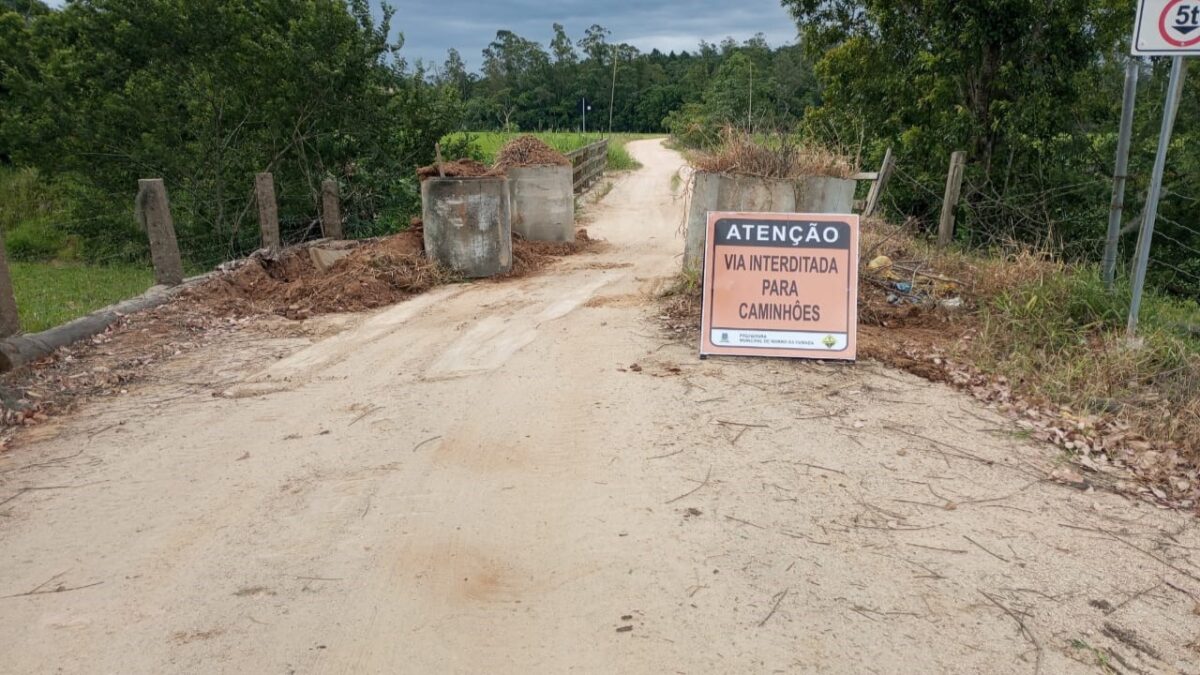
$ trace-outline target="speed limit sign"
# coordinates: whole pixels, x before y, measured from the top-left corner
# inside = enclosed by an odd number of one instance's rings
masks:
[[[1140,0],[1135,28],[1132,53],[1136,55],[1171,55],[1200,54],[1200,0]]]

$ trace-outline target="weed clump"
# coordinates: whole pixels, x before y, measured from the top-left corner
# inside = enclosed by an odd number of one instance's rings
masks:
[[[1109,293],[1096,266],[1076,267],[1046,263],[1020,283],[993,294],[981,308],[979,333],[970,355],[984,369],[1007,377],[1018,387],[1053,404],[1065,405],[1084,415],[1118,414],[1129,424],[1130,438],[1160,440],[1168,450],[1178,450],[1191,465],[1200,465],[1200,341],[1192,334],[1200,317],[1200,308],[1194,303],[1151,294],[1145,297],[1138,341],[1132,342],[1124,335],[1130,292],[1126,284]]]
[[[712,150],[696,153],[691,160],[697,170],[711,173],[732,174],[775,179],[795,179],[809,177],[822,177],[847,178],[856,172],[851,159],[830,149],[815,145],[798,142],[785,135],[768,138],[761,138],[728,127],[722,134],[721,143]]]

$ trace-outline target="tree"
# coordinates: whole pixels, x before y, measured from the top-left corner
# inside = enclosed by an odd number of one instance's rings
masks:
[[[466,100],[470,94],[471,78],[457,49],[450,48],[438,79],[439,84],[449,87],[458,94],[461,99]]]
[[[578,43],[580,48],[584,51],[587,59],[597,63],[603,63],[609,54],[608,44],[607,41],[612,32],[599,24],[594,24],[585,31],[585,36]]]
[[[575,50],[573,43],[565,31],[563,25],[554,22],[553,27],[554,36],[551,42],[551,51],[553,55],[555,65],[561,68],[571,67],[578,63],[578,56]]]
[[[1054,223],[1051,204],[1028,199],[1006,204],[1006,192],[1046,193],[1091,158],[1087,138],[1080,133],[1075,112],[1090,93],[1081,88],[1082,77],[1110,47],[1111,32],[1105,29],[1112,10],[1096,0],[1063,0],[1051,3],[1020,0],[983,0],[971,3],[943,0],[783,0],[800,25],[808,53],[817,60],[816,71],[821,87],[821,106],[808,110],[808,126],[831,142],[847,142],[846,135],[864,134],[876,157],[886,145],[895,145],[901,160],[934,186],[952,150],[969,151],[966,229],[986,238],[1019,229],[1024,235],[1045,237]],[[936,196],[913,194],[907,208],[915,214],[932,209]]]
[[[526,39],[508,30],[500,30],[493,41],[483,52],[484,89],[490,99],[490,107],[504,129],[536,128],[539,116],[531,112],[550,98],[546,77],[550,63],[548,55],[539,43]]]
[[[411,169],[431,158],[434,143],[457,123],[461,108],[455,91],[427,84],[423,70],[410,71],[389,39],[391,11],[376,24],[366,0],[190,0],[184,6],[173,0],[73,0],[62,9],[33,17],[23,34],[33,60],[19,80],[21,87],[7,90],[15,105],[6,105],[2,137],[12,160],[71,180],[78,208],[92,215],[75,223],[94,255],[142,252],[145,238],[134,231],[127,207],[138,177],[161,176],[170,184],[181,244],[194,260],[210,262],[254,247],[253,228],[247,225],[247,187],[256,171],[272,170],[285,195],[280,210],[307,213],[313,208],[321,177],[331,175],[344,180],[350,218],[377,224],[398,222],[417,196]],[[20,34],[8,11],[0,19],[6,33]]]

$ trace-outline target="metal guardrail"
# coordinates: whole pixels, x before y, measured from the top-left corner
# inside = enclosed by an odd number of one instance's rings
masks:
[[[582,194],[602,176],[607,166],[608,140],[602,140],[564,155],[571,161],[573,168],[573,188],[575,194]]]

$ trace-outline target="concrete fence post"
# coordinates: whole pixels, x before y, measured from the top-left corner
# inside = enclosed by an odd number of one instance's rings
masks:
[[[278,214],[273,177],[270,172],[263,172],[256,175],[255,184],[255,191],[258,208],[263,247],[273,251],[281,249],[281,243]]]
[[[340,210],[338,186],[337,181],[333,179],[325,179],[321,185],[322,217],[322,227],[323,237],[339,240],[344,238],[343,225]]]
[[[141,179],[135,203],[135,212],[137,219],[148,235],[156,283],[171,286],[180,284],[183,280],[183,269],[166,188],[162,179]]]
[[[10,337],[20,332],[20,323],[17,304],[7,259],[6,249],[4,245],[4,237],[0,233],[0,337]]]
[[[938,244],[943,248],[953,242],[957,210],[965,170],[966,156],[965,151],[957,151],[952,154],[939,226]]]

